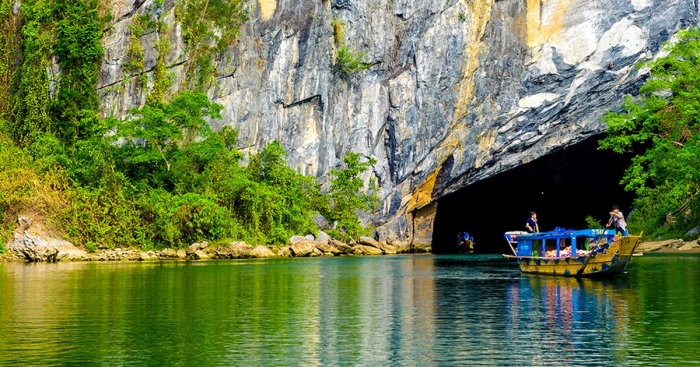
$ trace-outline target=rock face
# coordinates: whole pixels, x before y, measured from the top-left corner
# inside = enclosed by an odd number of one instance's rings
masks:
[[[328,171],[339,166],[343,156],[352,150],[379,161],[364,179],[375,176],[380,186],[381,208],[373,216],[380,238],[424,248],[430,244],[437,199],[468,185],[573,144],[604,130],[600,117],[608,109],[618,109],[623,95],[636,92],[647,73],[633,68],[634,63],[657,56],[663,43],[680,28],[698,24],[698,0],[544,0],[261,0],[249,2],[252,19],[243,26],[239,40],[217,64],[218,78],[207,92],[214,101],[223,105],[223,120],[211,122],[216,129],[228,124],[239,131],[239,147],[248,152],[257,151],[270,140],[279,140],[289,153],[288,163],[297,170],[326,182]],[[174,79],[171,92],[176,93],[183,79],[182,64],[186,49],[173,10],[173,2],[166,1],[161,9],[151,0],[112,1],[114,24],[103,41],[107,50],[101,73],[102,112],[119,116],[144,102],[145,92],[138,88],[137,76],[126,74],[123,69],[129,43],[128,27],[139,16],[150,11],[163,11],[173,44],[167,62]],[[335,50],[343,43],[369,65],[369,69],[349,75],[339,69]],[[154,34],[149,32],[140,38],[149,79],[155,64]]]
[[[87,253],[79,249],[69,242],[53,236],[42,227],[41,223],[35,223],[31,218],[24,216],[18,216],[18,225],[13,236],[13,240],[6,245],[7,251],[18,257],[34,262],[54,262],[64,260],[68,261],[73,260],[80,260],[87,259]]]

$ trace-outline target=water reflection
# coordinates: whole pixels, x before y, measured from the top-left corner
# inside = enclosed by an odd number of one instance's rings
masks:
[[[700,278],[700,258],[636,258],[626,275],[610,281],[539,276],[521,276],[515,264],[499,257],[479,255],[449,256],[412,256],[200,262],[25,264],[0,264],[0,365],[89,364],[145,365],[457,365],[672,365],[700,363],[700,287],[687,280]]]

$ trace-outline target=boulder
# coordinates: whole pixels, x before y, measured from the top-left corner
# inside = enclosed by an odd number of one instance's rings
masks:
[[[348,254],[352,253],[352,247],[341,241],[337,240],[330,240],[328,243],[329,245],[334,247],[338,249],[339,250],[341,254]]]
[[[252,250],[254,250],[252,246],[243,242],[231,242],[229,245],[228,250],[230,254],[230,258],[249,258]]]
[[[385,242],[384,241],[380,241],[379,244],[381,250],[386,254],[397,254],[397,248],[393,246],[389,245]]]
[[[361,245],[357,245],[352,248],[353,250],[353,254],[358,256],[365,255],[382,255],[382,250],[378,248],[371,246]]]
[[[177,258],[181,259],[185,259],[187,255],[186,251],[183,249],[181,249],[176,252]]]
[[[309,256],[314,250],[316,248],[314,242],[306,240],[305,242],[300,242],[292,244],[291,250],[295,257],[302,257]]]
[[[226,246],[220,245],[216,247],[214,253],[215,257],[221,259],[227,259],[232,258],[230,245]]]
[[[276,256],[271,250],[264,246],[260,245],[257,245],[250,253],[250,257],[253,258],[271,258]]]
[[[169,248],[165,248],[167,249],[162,250],[157,256],[162,259],[170,259],[177,258],[178,256],[177,252],[174,250]]]
[[[208,259],[211,257],[203,251],[202,250],[198,250],[193,254],[193,258],[197,260],[203,260]]]
[[[378,241],[371,237],[365,236],[361,236],[357,241],[358,244],[368,246],[374,247],[379,249],[381,248]]]
[[[278,250],[277,255],[279,257],[293,257],[294,255],[292,252],[291,247],[287,246],[286,247],[282,247]]]
[[[317,236],[316,237],[315,241],[318,242],[327,242],[331,240],[331,238],[329,235],[322,231],[319,231]]]
[[[58,261],[58,256],[60,252],[64,252],[63,258],[69,254],[77,254],[80,250],[71,243],[59,238],[55,237],[45,230],[41,224],[27,216],[18,216],[18,220],[17,227],[13,235],[13,240],[5,245],[8,252],[32,262],[53,262]]]
[[[292,236],[289,241],[289,243],[293,245],[297,243],[310,241],[305,237],[303,236]]]
[[[154,259],[148,254],[149,253],[143,252],[139,254],[139,261],[148,261]]]
[[[195,243],[187,247],[186,252],[188,256],[192,255],[193,254],[200,249],[200,245],[199,243]]]
[[[56,257],[56,261],[85,261],[88,259],[88,255],[86,251],[78,249],[70,249],[68,250],[64,249],[59,251]]]
[[[327,242],[317,242],[315,247],[325,254],[329,254],[333,256],[340,254],[341,252],[339,249],[334,246],[329,245]]]
[[[690,242],[685,242],[683,245],[678,248],[678,250],[684,251],[696,249],[700,248],[700,246],[697,242],[693,241],[688,241]]]
[[[686,231],[686,236],[692,236],[700,234],[700,226],[697,226],[691,229],[687,232]]]
[[[329,224],[325,217],[322,215],[318,213],[314,213],[313,215],[313,219],[312,219],[315,225],[320,229],[327,229],[329,228]]]
[[[324,253],[317,248],[314,248],[312,252],[307,256],[312,257],[317,257],[324,256]]]

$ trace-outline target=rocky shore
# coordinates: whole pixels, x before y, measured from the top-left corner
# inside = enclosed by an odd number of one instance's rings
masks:
[[[700,254],[700,239],[691,241],[685,241],[681,239],[670,239],[672,240],[658,241],[646,241],[639,244],[635,250],[635,254],[654,253],[686,254],[695,253]]]
[[[19,216],[17,226],[12,240],[5,245],[6,253],[0,255],[0,262],[49,262],[72,261],[137,261],[230,259],[340,256],[373,256],[408,253],[428,253],[433,250],[429,245],[415,246],[407,242],[387,240],[379,241],[372,237],[360,237],[357,241],[345,242],[332,238],[322,230],[316,235],[294,236],[289,239],[288,245],[279,247],[275,246],[253,245],[238,241],[212,244],[207,242],[195,243],[183,249],[167,249],[147,251],[135,248],[98,249],[92,253],[78,247],[44,229],[43,225],[35,222],[29,217]],[[635,250],[636,254],[654,253],[677,254],[700,254],[700,239],[689,241],[678,239],[659,241],[646,241],[639,244]]]
[[[173,249],[167,248],[162,250],[146,251],[136,248],[99,249],[93,252],[88,252],[46,231],[41,224],[35,223],[28,217],[20,216],[12,241],[5,245],[7,250],[5,254],[0,254],[0,261],[48,262],[71,261],[134,261],[179,260],[233,259],[256,258],[342,256],[355,256],[409,253],[424,253],[432,251],[430,246],[412,246],[406,242],[377,240],[371,237],[360,237],[357,241],[345,242],[334,239],[324,232],[319,230],[318,235],[294,236],[289,240],[289,245],[280,247],[259,245],[255,246],[242,242],[232,242],[224,244],[195,243],[184,249]]]

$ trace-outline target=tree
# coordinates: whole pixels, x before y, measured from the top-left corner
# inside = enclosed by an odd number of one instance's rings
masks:
[[[640,89],[640,97],[637,101],[630,96],[625,97],[621,113],[607,112],[602,120],[608,125],[606,138],[600,142],[600,149],[607,149],[619,153],[631,151],[638,153],[625,173],[621,181],[627,191],[634,191],[636,195],[634,217],[630,224],[635,230],[643,230],[648,233],[681,232],[696,224],[700,214],[700,103],[700,29],[692,28],[678,32],[676,42],[664,44],[668,55],[640,65],[650,69],[651,76]]]
[[[125,161],[141,172],[141,175],[149,176],[153,173],[165,169],[166,173],[170,171],[174,159],[184,149],[199,140],[204,140],[213,133],[204,117],[219,118],[222,106],[210,102],[204,93],[182,92],[170,103],[157,103],[134,110],[133,114],[141,117],[128,120],[117,126],[117,133],[114,138],[124,138]]]
[[[374,189],[375,184],[373,180],[370,181],[369,193],[365,188],[364,182],[359,176],[368,170],[372,165],[376,164],[376,160],[372,158],[362,163],[360,153],[350,152],[343,158],[346,168],[338,170],[332,170],[330,173],[331,177],[330,194],[330,212],[326,214],[332,222],[337,220],[340,228],[344,229],[345,233],[352,238],[357,238],[359,235],[366,234],[356,214],[356,211],[370,211],[374,209],[378,203],[378,198]]]

